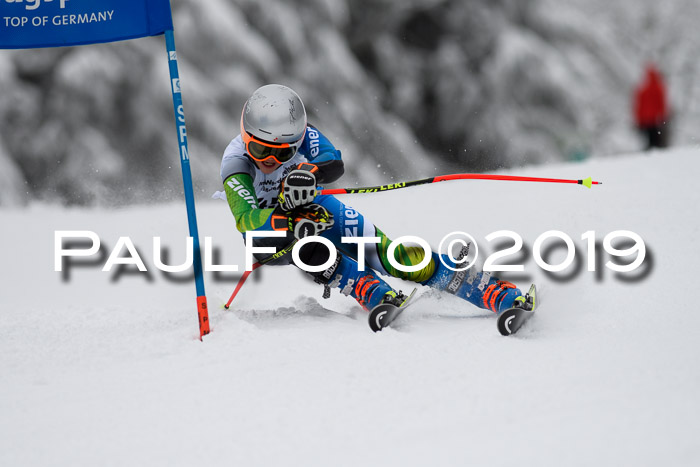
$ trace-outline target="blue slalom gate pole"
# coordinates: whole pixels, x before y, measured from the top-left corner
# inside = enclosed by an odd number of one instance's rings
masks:
[[[193,239],[194,253],[194,266],[200,334],[200,339],[210,332],[207,303],[204,289],[203,272],[187,143],[184,115],[175,47],[170,0],[91,0],[87,1],[49,0],[31,2],[19,0],[0,0],[5,21],[0,22],[0,49],[18,49],[73,46],[126,40],[164,34],[168,53],[172,93],[190,235]]]
[[[193,262],[197,297],[197,304],[200,332],[200,339],[210,332],[208,313],[203,277],[203,271],[193,189],[187,142],[187,138],[177,59],[173,30],[169,29],[164,32],[168,54],[172,96],[173,100],[175,120],[178,137],[178,142],[189,228],[189,233],[193,240],[194,252]]]

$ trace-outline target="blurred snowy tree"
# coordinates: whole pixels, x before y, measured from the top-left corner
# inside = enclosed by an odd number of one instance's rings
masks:
[[[629,151],[640,148],[629,117],[629,97],[645,60],[656,59],[669,79],[676,112],[676,142],[693,143],[699,116],[695,24],[700,17],[698,1],[670,0],[662,6],[649,0],[352,0],[206,0],[172,0],[196,192],[204,196],[219,188],[218,169],[222,150],[238,132],[240,109],[247,96],[260,85],[275,81],[296,88],[306,104],[310,121],[319,125],[344,154],[348,173],[342,185],[357,182],[368,184],[453,171],[482,170]],[[151,38],[99,46],[0,52],[0,204],[17,203],[29,198],[61,201],[72,204],[120,204],[171,199],[182,192],[163,38]]]

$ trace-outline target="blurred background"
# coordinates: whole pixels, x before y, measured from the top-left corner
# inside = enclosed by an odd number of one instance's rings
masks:
[[[310,122],[319,127],[343,153],[347,172],[340,185],[385,183],[452,172],[475,172],[597,157],[608,157],[643,150],[647,144],[635,125],[633,97],[649,62],[656,65],[667,87],[669,112],[663,127],[667,145],[697,145],[700,122],[700,37],[695,32],[700,16],[700,2],[693,0],[269,0],[172,0],[176,39],[196,196],[207,197],[220,187],[219,166],[224,147],[238,134],[241,108],[247,97],[262,84],[279,83],[295,88],[305,102]],[[0,51],[0,206],[20,206],[36,200],[65,204],[118,206],[180,199],[182,186],[164,39],[156,37],[111,44],[55,49]]]

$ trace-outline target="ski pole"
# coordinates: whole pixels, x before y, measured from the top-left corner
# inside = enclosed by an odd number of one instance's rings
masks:
[[[340,194],[371,193],[406,188],[419,185],[434,183],[451,180],[464,180],[466,179],[475,180],[521,181],[534,182],[559,183],[578,184],[589,188],[593,185],[601,185],[603,182],[594,181],[589,177],[585,179],[564,179],[500,175],[478,174],[464,173],[466,174],[454,174],[432,177],[413,181],[399,182],[392,184],[371,187],[349,188],[325,189],[321,190],[319,194],[330,195]]]
[[[230,305],[239,291],[242,287],[246,281],[250,273],[262,265],[260,262],[257,262],[253,265],[251,270],[246,270],[241,277],[238,282],[229,300],[224,306],[225,309],[229,309]]]
[[[253,264],[251,269],[245,271],[239,280],[229,300],[224,306],[225,309],[229,309],[230,305],[239,291],[242,287],[246,281],[251,272],[273,260],[278,259],[283,256],[291,252],[293,248],[296,244],[298,240],[294,239],[290,244],[276,253],[261,260]]]
[[[342,194],[369,193],[399,189],[420,185],[452,180],[486,180],[509,181],[519,181],[549,183],[564,183],[581,185],[590,188],[594,185],[601,185],[602,182],[594,181],[589,177],[585,179],[565,179],[500,175],[478,174],[464,173],[466,174],[452,174],[426,178],[418,180],[371,187],[349,188],[325,189],[321,190],[319,194],[329,195]],[[245,271],[239,280],[237,285],[229,300],[224,307],[229,310],[230,305],[252,271],[263,265],[273,259],[279,258],[280,256],[289,252],[293,247],[296,241],[291,244],[277,254],[267,258],[261,262],[255,263],[250,271]]]

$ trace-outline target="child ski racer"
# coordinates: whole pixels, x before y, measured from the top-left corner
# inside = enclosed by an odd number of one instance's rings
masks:
[[[301,98],[287,86],[272,84],[257,89],[244,105],[240,123],[240,134],[233,139],[225,150],[221,166],[221,176],[229,205],[241,233],[252,231],[277,231],[285,233],[283,237],[254,239],[254,246],[274,246],[279,251],[308,236],[318,235],[328,239],[337,250],[336,260],[329,268],[310,274],[316,282],[324,285],[324,298],[335,288],[352,297],[368,311],[385,302],[399,307],[406,299],[405,295],[392,289],[380,276],[388,275],[451,293],[477,306],[497,313],[515,306],[525,308],[529,305],[528,298],[512,283],[501,280],[473,267],[467,271],[455,272],[456,263],[447,256],[433,252],[426,266],[417,271],[406,272],[392,266],[388,258],[388,248],[391,241],[383,232],[352,207],[346,205],[333,196],[317,194],[317,185],[336,181],[345,172],[341,154],[317,128],[307,123],[307,116]],[[325,244],[310,241],[299,249],[299,258],[308,266],[319,266],[328,262],[331,253]],[[396,261],[406,266],[422,264],[426,254],[422,247],[399,245],[394,254]],[[364,258],[368,270],[361,271],[358,265],[358,245],[341,242],[342,237],[379,237],[379,243],[369,243],[364,246]],[[267,264],[275,265],[294,264],[291,254],[280,254]]]

